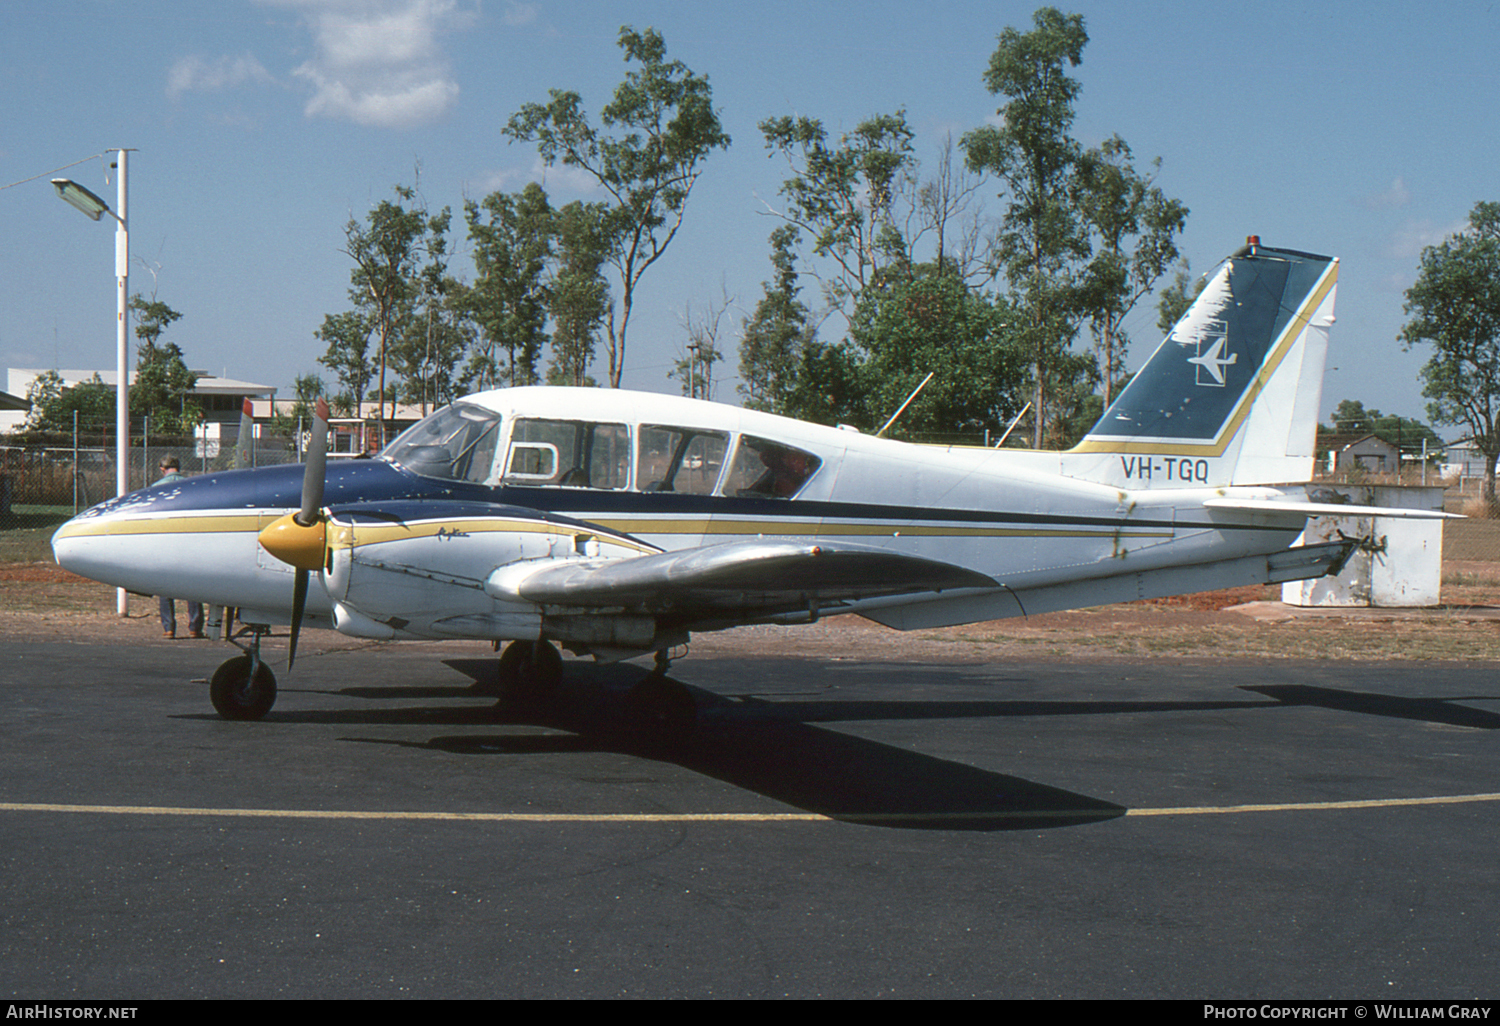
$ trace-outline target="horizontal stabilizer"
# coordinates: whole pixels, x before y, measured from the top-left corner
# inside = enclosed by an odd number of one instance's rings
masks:
[[[1206,508],[1242,511],[1256,513],[1291,513],[1308,517],[1321,516],[1346,517],[1376,517],[1402,519],[1463,519],[1463,515],[1423,509],[1367,506],[1362,505],[1304,502],[1284,499],[1274,500],[1215,498],[1202,503]]]
[[[928,629],[970,623],[983,619],[1001,619],[1242,586],[1311,579],[1340,573],[1356,542],[1343,540],[1292,547],[1278,552],[1186,566],[1169,567],[1039,587],[1010,590],[997,594],[966,594],[918,603],[893,604],[884,608],[860,609],[861,616],[900,630]]]

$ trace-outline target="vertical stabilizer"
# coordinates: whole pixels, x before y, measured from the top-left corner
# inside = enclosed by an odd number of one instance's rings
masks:
[[[1333,258],[1262,246],[1254,240],[1219,266],[1192,305],[1087,436],[1065,456],[1065,469],[1071,475],[1130,488],[1268,484],[1304,481],[1311,477],[1328,328],[1332,324],[1338,264]]]

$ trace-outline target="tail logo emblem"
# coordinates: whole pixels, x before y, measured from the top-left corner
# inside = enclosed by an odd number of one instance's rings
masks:
[[[1187,359],[1188,363],[1197,365],[1196,385],[1204,387],[1225,387],[1226,382],[1225,368],[1237,363],[1238,353],[1231,353],[1226,357],[1221,356],[1227,342],[1227,334],[1221,326],[1219,332],[1205,331],[1199,342],[1199,355]],[[1202,345],[1212,339],[1212,343],[1205,352]]]

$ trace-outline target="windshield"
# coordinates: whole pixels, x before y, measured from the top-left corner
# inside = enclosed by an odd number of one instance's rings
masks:
[[[382,451],[381,456],[415,473],[429,477],[483,483],[492,479],[492,472],[501,419],[498,414],[472,404],[456,403],[435,413],[407,429]]]

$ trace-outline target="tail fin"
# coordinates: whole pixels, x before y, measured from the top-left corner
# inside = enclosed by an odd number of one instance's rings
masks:
[[[1065,468],[1071,475],[1127,488],[1266,484],[1304,481],[1311,477],[1328,328],[1332,324],[1338,265],[1337,259],[1263,246],[1255,239],[1216,268],[1203,291],[1089,434],[1066,455]]]

